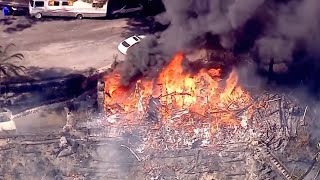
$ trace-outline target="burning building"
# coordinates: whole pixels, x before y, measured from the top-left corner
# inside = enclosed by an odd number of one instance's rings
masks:
[[[229,126],[238,125],[240,121],[235,117],[237,113],[245,113],[250,117],[250,108],[246,107],[251,103],[252,99],[249,94],[238,85],[238,78],[236,70],[233,69],[225,80],[222,79],[222,70],[218,68],[203,67],[195,72],[187,72],[184,68],[184,64],[185,56],[181,53],[177,53],[166,67],[161,70],[156,78],[141,77],[127,85],[123,85],[121,81],[121,75],[116,70],[105,77],[104,81],[105,85],[104,90],[105,94],[104,101],[104,107],[107,114],[111,115],[115,114],[124,115],[122,118],[128,123],[130,120],[135,121],[140,117],[147,121],[152,121],[165,123],[178,113],[193,113],[202,121],[209,124],[211,131],[214,131],[217,127],[225,125]],[[182,126],[187,119],[175,125]]]

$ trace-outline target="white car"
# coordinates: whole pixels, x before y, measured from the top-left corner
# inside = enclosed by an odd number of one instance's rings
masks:
[[[129,48],[138,43],[144,38],[147,36],[142,35],[136,36],[138,35],[134,35],[130,37],[121,42],[118,46],[118,50],[123,54],[126,55]]]

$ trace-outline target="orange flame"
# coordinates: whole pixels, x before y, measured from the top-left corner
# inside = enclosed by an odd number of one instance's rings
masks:
[[[182,64],[184,57],[183,53],[177,53],[170,63],[163,69],[157,78],[150,80],[142,78],[130,86],[126,87],[122,86],[120,82],[121,75],[115,73],[111,73],[105,77],[105,91],[106,95],[105,102],[105,107],[108,112],[114,113],[119,112],[126,113],[130,113],[138,111],[145,111],[148,103],[151,97],[158,98],[164,108],[161,112],[163,121],[166,121],[175,111],[185,109],[189,110],[189,112],[195,113],[210,120],[214,130],[221,125],[238,125],[239,121],[236,116],[236,110],[247,106],[250,102],[250,97],[238,84],[238,77],[235,69],[230,73],[229,77],[225,82],[221,78],[221,69],[202,69],[197,73],[193,74],[184,72]]]

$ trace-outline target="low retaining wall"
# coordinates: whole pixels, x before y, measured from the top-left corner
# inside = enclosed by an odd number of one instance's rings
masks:
[[[4,84],[0,84],[0,97],[3,96],[0,100],[0,104],[14,112],[15,114],[32,108],[47,104],[51,104],[57,102],[59,102],[76,97],[83,93],[88,87],[85,85],[88,78],[83,75],[78,74],[74,74],[59,78],[43,80],[39,81],[32,81],[20,83]]]
[[[7,121],[0,123],[0,133],[5,132],[24,133],[28,133],[36,131],[47,130],[53,130],[61,127],[65,124],[67,115],[66,114],[65,108],[70,101],[65,101],[57,103],[46,105],[31,109],[25,111],[17,114],[13,114],[12,112],[8,111],[4,115],[2,120],[7,119]],[[1,116],[0,119],[1,121]]]

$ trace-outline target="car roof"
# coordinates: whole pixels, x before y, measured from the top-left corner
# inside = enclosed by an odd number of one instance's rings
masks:
[[[139,37],[135,36],[132,36],[128,38],[123,41],[124,43],[124,41],[128,43],[129,45],[130,43],[130,46],[135,44],[136,43],[140,41]],[[137,39],[139,40],[136,40]]]

